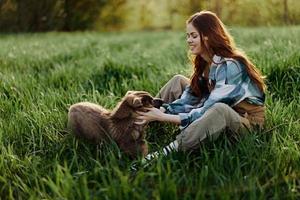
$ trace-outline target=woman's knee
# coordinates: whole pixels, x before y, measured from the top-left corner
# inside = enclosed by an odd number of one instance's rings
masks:
[[[172,79],[172,80],[177,81],[184,81],[185,82],[189,80],[189,79],[181,74],[177,74],[173,76]]]
[[[179,97],[182,93],[185,88],[189,83],[189,79],[186,77],[182,75],[178,74],[176,76],[175,74],[171,80],[171,86],[172,84],[171,92],[176,93],[174,94],[180,93],[178,97],[179,99]]]
[[[186,76],[179,74],[177,74],[173,76],[172,79],[176,79],[179,80],[183,79],[187,79],[187,77],[184,77]]]
[[[172,82],[179,83],[186,83],[190,80],[188,78],[180,74],[175,74],[177,75],[174,75],[171,79]]]
[[[230,106],[226,105],[228,104],[222,103],[215,103],[209,110],[212,112],[217,112],[221,114],[225,114],[228,110],[229,109],[231,109]]]

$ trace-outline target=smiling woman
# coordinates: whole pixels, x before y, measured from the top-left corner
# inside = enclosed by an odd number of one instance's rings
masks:
[[[190,79],[180,75],[175,76],[162,88],[157,96],[165,100],[166,103],[160,109],[152,108],[147,112],[139,112],[140,115],[138,119],[144,121],[154,121],[169,122],[180,125],[181,133],[177,135],[176,140],[162,150],[163,154],[166,155],[171,151],[184,150],[192,150],[198,148],[203,140],[210,138],[214,139],[227,129],[233,134],[241,133],[245,128],[250,129],[257,127],[263,128],[265,115],[264,98],[265,84],[262,76],[258,69],[254,66],[247,56],[237,49],[232,38],[221,21],[214,13],[207,11],[204,11],[193,14],[187,21],[186,28],[187,40],[193,59],[193,65],[194,71]],[[146,161],[158,156],[160,152],[156,152],[146,156]]]
[[[207,42],[208,38],[201,35],[199,33],[195,27],[192,24],[188,23],[186,28],[187,30],[187,42],[190,48],[191,53],[195,55],[203,55],[201,56],[206,58],[206,60],[210,59],[208,57],[203,50],[207,45]],[[205,42],[203,46],[203,48],[201,48],[201,41]],[[203,36],[203,40],[202,38]]]

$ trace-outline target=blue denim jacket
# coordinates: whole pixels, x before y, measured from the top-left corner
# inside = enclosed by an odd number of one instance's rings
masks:
[[[194,121],[201,117],[208,109],[216,103],[219,102],[225,103],[232,107],[237,104],[244,100],[252,104],[259,105],[263,105],[265,96],[263,92],[261,92],[254,82],[249,77],[246,70],[245,65],[238,61],[230,58],[225,58],[215,55],[213,58],[213,63],[210,68],[209,77],[209,81],[215,83],[215,87],[211,91],[210,93],[205,96],[201,99],[193,95],[191,88],[188,84],[180,98],[169,104],[162,105],[166,108],[166,113],[173,114],[178,114],[181,120],[181,124],[180,128],[183,129],[185,128]]]

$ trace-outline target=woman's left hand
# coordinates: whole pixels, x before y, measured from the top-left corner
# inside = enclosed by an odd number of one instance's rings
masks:
[[[142,112],[136,111],[136,112],[139,116],[136,118],[140,121],[136,121],[135,124],[140,125],[142,125],[148,122],[155,121],[163,121],[163,119],[164,113],[159,109],[153,107],[151,108],[146,108],[147,112]]]

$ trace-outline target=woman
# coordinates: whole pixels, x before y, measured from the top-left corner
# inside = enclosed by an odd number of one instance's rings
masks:
[[[193,59],[193,63],[194,71],[190,79],[180,75],[174,76],[160,91],[158,96],[167,102],[159,109],[151,108],[146,112],[139,112],[137,124],[142,124],[146,122],[153,121],[169,122],[180,125],[181,133],[177,136],[175,141],[171,143],[163,149],[162,153],[166,155],[169,152],[175,150],[191,150],[199,147],[201,142],[208,137],[216,139],[223,130],[228,129],[233,133],[238,133],[244,128],[263,127],[265,115],[264,98],[264,92],[266,87],[262,76],[260,72],[242,52],[237,49],[232,38],[221,21],[214,13],[207,11],[202,11],[193,15],[188,19],[186,24],[187,40]],[[159,155],[158,151],[147,156],[146,159],[150,159]]]

